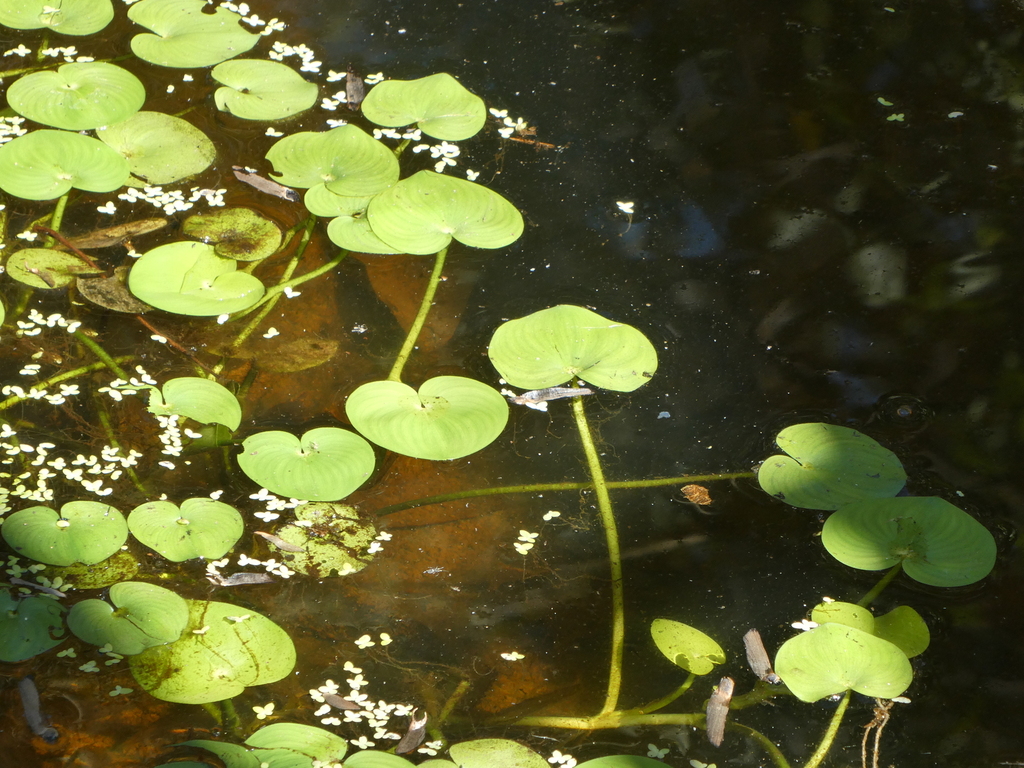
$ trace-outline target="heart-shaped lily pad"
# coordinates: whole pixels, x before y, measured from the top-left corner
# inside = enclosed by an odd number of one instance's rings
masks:
[[[24,76],[12,83],[7,93],[8,103],[18,113],[38,123],[72,131],[88,130],[123,121],[141,108],[145,100],[145,90],[140,80],[125,69],[108,62],[67,63],[54,71],[41,71]]]
[[[480,131],[486,121],[486,108],[482,99],[466,89],[453,77],[446,73],[439,73],[412,81],[390,80],[379,84],[369,91],[361,106],[364,115],[378,125],[397,127],[415,123],[425,134],[442,140],[459,141],[469,138]]]
[[[344,738],[319,727],[296,723],[281,723],[271,724],[259,729],[245,740],[245,744],[253,748],[268,749],[287,749],[326,764],[333,764],[341,761],[347,751],[348,743]]]
[[[349,495],[367,480],[374,468],[375,460],[372,447],[362,438],[349,431],[331,427],[309,430],[300,439],[289,433],[280,431],[261,432],[247,438],[243,443],[243,451],[238,457],[239,466],[250,479],[278,495],[315,501],[334,501]]]
[[[317,101],[318,87],[302,78],[300,74],[290,67],[278,62],[262,60],[246,59],[225,62],[218,65],[211,72],[213,79],[225,86],[216,90],[214,97],[218,109],[244,119],[270,121],[290,117],[312,107]]]
[[[654,759],[649,757],[636,755],[611,755],[587,761],[577,764],[577,768],[657,768],[665,766],[664,761]],[[691,766],[697,761],[692,761]]]
[[[996,545],[993,536],[982,524],[955,506],[938,497],[900,497],[856,502],[846,505],[829,517],[822,530],[822,544],[834,557],[849,566],[864,570],[881,570],[901,562],[908,576],[925,584],[944,587],[962,586],[976,582],[988,575],[996,562]]]
[[[270,256],[279,249],[282,241],[281,229],[273,222],[253,209],[241,207],[234,207],[202,214],[197,214],[186,219],[183,225],[183,232],[190,237],[212,244],[216,253],[220,256],[241,261],[256,261]]]
[[[196,377],[180,377],[166,381],[162,388],[162,392],[155,389],[151,390],[148,410],[155,415],[179,415],[206,424],[218,423],[224,425],[233,431],[238,429],[241,419],[241,407],[235,395],[225,387],[212,380]]]
[[[124,655],[135,655],[152,646],[174,642],[179,638],[188,621],[189,613],[186,601],[175,593],[162,587],[141,582],[120,582],[109,589],[109,602],[98,599],[88,599],[75,604],[68,616],[68,626],[77,637],[96,646],[111,645],[113,652]]]
[[[60,197],[73,188],[91,192],[108,192],[122,187],[129,175],[128,160],[95,138],[65,131],[37,130],[26,134],[0,146],[0,189],[14,196],[29,200],[48,200]]]
[[[703,632],[683,623],[667,619],[655,619],[651,626],[651,634],[660,652],[672,663],[697,675],[705,675],[713,671],[714,666],[725,663],[726,657],[724,651],[717,642]]]
[[[321,217],[353,216],[357,214],[364,214],[372,196],[363,196],[355,197],[337,194],[329,190],[323,182],[308,188],[303,197],[303,202],[309,212]]]
[[[178,242],[159,246],[148,252],[136,262],[129,275],[128,286],[134,295],[157,308],[178,314],[198,316],[213,316],[241,311],[254,305],[264,296],[265,289],[262,283],[252,275],[237,271],[237,262],[217,255],[213,246],[205,243]]]
[[[916,610],[908,606],[898,606],[888,613],[875,618],[874,630],[873,634],[882,639],[889,641],[901,649],[909,659],[924,652],[930,644],[930,633],[927,625],[924,620]]]
[[[107,504],[91,501],[75,501],[62,505],[60,514],[49,507],[35,506],[15,512],[4,519],[0,534],[16,553],[40,562],[60,566],[76,563],[93,564],[102,561],[120,549],[127,539],[128,531],[126,520],[120,511]]]
[[[184,500],[180,508],[171,502],[162,500],[147,502],[135,508],[128,516],[128,527],[132,534],[145,545],[158,552],[167,559],[176,562],[197,558],[212,560],[219,559],[233,547],[244,531],[243,519],[236,509],[220,501],[201,497]]]
[[[97,137],[128,160],[132,178],[128,181],[131,186],[161,185],[175,182],[200,173],[207,169],[216,157],[216,149],[212,142],[204,133],[187,121],[175,116],[157,112],[141,111],[120,122],[96,129]]]
[[[399,166],[395,155],[382,144],[354,125],[344,125],[323,133],[301,132],[284,137],[275,143],[265,156],[274,166],[278,182],[289,187],[309,188],[323,183],[334,194],[357,197],[375,195],[395,183],[399,176]]]
[[[378,532],[371,523],[361,520],[353,507],[327,502],[310,502],[295,509],[295,522],[278,529],[277,537],[290,544],[303,549],[299,552],[281,551],[277,556],[293,570],[318,578],[324,578],[334,575],[348,575],[358,572],[367,566],[374,556],[368,551]]]
[[[492,388],[475,380],[454,376],[439,376],[424,382],[418,391],[401,382],[389,381],[370,382],[359,387],[350,396],[346,404],[346,413],[354,427],[373,442],[395,452],[418,458],[441,460],[460,458],[482,449],[495,440],[505,427],[508,417],[508,405],[504,398]]]
[[[912,669],[906,654],[894,644],[858,629],[840,624],[826,623],[786,641],[776,655],[775,670],[792,692],[802,701],[811,702],[851,689],[866,696],[890,699],[903,694],[912,681]]]
[[[14,598],[9,590],[1,589],[0,594],[0,662],[15,663],[23,661],[46,651],[63,642],[66,633],[63,620],[64,608],[55,600],[48,597],[34,596],[18,599]]]
[[[824,423],[803,423],[784,428],[775,440],[787,456],[778,455],[769,457],[760,467],[757,476],[762,489],[796,507],[821,510],[835,510],[846,504],[864,499],[880,499],[895,496],[906,484],[906,474],[898,457],[871,438],[853,429]]]
[[[114,12],[111,0],[18,0],[6,0],[0,4],[0,24],[14,29],[25,30],[47,28],[60,34],[76,36],[91,35],[105,28],[113,18]]]
[[[78,276],[89,276],[103,274],[102,270],[90,265],[77,255],[46,248],[30,248],[17,251],[8,258],[6,265],[7,272],[13,279],[35,288],[50,289],[66,287]]]
[[[177,703],[200,704],[232,698],[250,686],[273,683],[287,676],[294,668],[296,657],[294,644],[283,629],[266,617],[250,609],[222,602],[188,600],[189,621],[180,638],[171,644],[154,646],[129,659],[132,672],[140,686],[158,699]]]
[[[355,216],[351,215],[339,215],[332,219],[328,225],[327,231],[329,239],[340,247],[352,252],[382,255],[402,253],[402,251],[384,243],[373,231],[364,214]]]
[[[247,32],[240,25],[240,16],[224,8],[217,7],[214,13],[206,14],[202,10],[208,6],[205,0],[143,0],[129,7],[128,18],[156,34],[137,34],[131,41],[132,52],[141,59],[161,66],[179,68],[195,68],[211,66],[249,51],[260,39],[260,35]]]
[[[837,623],[854,627],[870,634],[874,634],[874,628],[875,620],[873,615],[868,609],[856,604],[840,601],[829,601],[817,605],[811,612],[811,621],[819,624],[830,623]]]
[[[526,389],[540,389],[564,384],[576,377],[592,385],[616,391],[631,392],[646,383],[657,369],[657,354],[653,346],[639,330],[628,325],[611,321],[585,308],[569,305],[559,305],[503,324],[493,334],[488,352],[492,363],[506,381],[514,386]]]
[[[367,217],[374,232],[382,241],[402,252],[421,255],[435,253],[445,247],[454,239],[468,246],[482,248],[503,248],[518,239],[524,228],[522,216],[510,202],[496,192],[476,183],[424,169],[375,196],[369,203]]]
[[[460,768],[493,768],[498,765],[504,768],[551,768],[545,759],[524,745],[507,739],[478,739],[454,744],[449,748],[449,754]],[[373,768],[368,764],[362,768]]]

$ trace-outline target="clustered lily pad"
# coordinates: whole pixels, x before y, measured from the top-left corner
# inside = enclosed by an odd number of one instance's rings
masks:
[[[123,68],[105,62],[66,63],[55,71],[42,71],[26,75],[13,82],[7,92],[8,105],[18,113],[38,123],[72,131],[89,130],[125,120],[141,108],[145,100],[145,90],[138,78]]]
[[[375,195],[398,181],[399,166],[395,155],[382,144],[354,125],[343,125],[322,133],[300,132],[285,137],[276,142],[267,153],[266,157],[273,165],[277,175],[276,180],[287,187],[310,188],[322,184],[330,191],[338,195],[358,197]]]
[[[188,622],[189,612],[187,602],[175,593],[162,587],[141,582],[120,582],[109,589],[109,602],[98,599],[88,599],[74,604],[67,618],[68,626],[77,637],[96,646],[110,645],[114,652],[123,655],[137,654],[152,646],[170,643],[178,639]]]
[[[116,151],[94,138],[71,132],[51,130],[37,130],[18,137],[0,147],[0,189],[14,196],[29,200],[49,200],[58,198],[74,188],[90,192],[109,192],[122,186],[129,177],[129,162]]]
[[[195,68],[211,66],[249,51],[260,40],[260,35],[247,32],[241,26],[239,16],[225,8],[217,7],[212,15],[202,11],[208,4],[202,0],[143,0],[129,7],[128,17],[137,24],[151,30],[154,34],[138,34],[131,40],[131,47],[136,56],[153,64],[175,68]]]
[[[45,28],[64,35],[79,36],[91,35],[105,28],[113,18],[114,10],[111,0],[17,0],[11,1],[0,3],[0,24],[14,29],[29,30]]]
[[[8,515],[0,528],[0,534],[15,552],[38,562],[65,567],[73,563],[94,564],[106,559],[119,550],[127,539],[128,531],[126,520],[120,511],[107,504],[94,501],[73,501],[62,505],[60,513],[46,506],[33,506]]]
[[[179,507],[170,501],[162,500],[147,502],[133,509],[127,520],[130,531],[137,539],[169,560],[179,562],[196,558],[215,560],[224,556],[240,538],[244,530],[243,519],[236,509],[220,501],[202,497],[186,499]]]
[[[233,431],[238,429],[241,421],[241,406],[234,394],[224,386],[212,380],[198,377],[178,377],[167,381],[160,390],[151,387],[148,410],[155,415],[176,415],[192,419],[205,424],[219,423]]]
[[[216,156],[216,148],[204,133],[184,119],[158,112],[140,111],[120,122],[97,128],[97,137],[128,160],[131,175],[128,185],[137,187],[169,184],[201,173],[211,165]]]
[[[459,141],[470,138],[481,130],[486,120],[486,108],[483,100],[468,90],[449,74],[439,73],[412,81],[388,80],[374,87],[367,95],[361,106],[363,114],[378,125],[398,127],[414,124],[425,134],[442,140]]]
[[[312,107],[317,101],[318,87],[302,78],[295,70],[279,62],[246,59],[225,62],[218,65],[211,72],[213,79],[225,86],[214,92],[215,102],[220,110],[244,119],[270,121],[283,119],[295,115]]]

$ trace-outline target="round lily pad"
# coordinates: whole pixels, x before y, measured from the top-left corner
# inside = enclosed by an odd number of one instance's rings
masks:
[[[196,558],[219,559],[231,549],[245,531],[243,519],[236,509],[220,501],[201,497],[184,500],[180,507],[168,501],[160,500],[145,503],[135,508],[128,516],[129,530],[137,539],[169,560],[179,562]]]
[[[97,137],[127,159],[132,176],[129,180],[129,186],[163,185],[172,183],[201,173],[211,165],[216,156],[216,149],[212,142],[204,133],[187,121],[175,116],[157,112],[141,111],[120,122],[96,129]]]
[[[30,248],[17,251],[8,258],[6,268],[9,275],[17,281],[35,288],[49,289],[62,288],[70,284],[76,277],[103,274],[103,271],[91,266],[78,256],[70,253],[47,248]]]
[[[354,125],[344,125],[323,133],[301,132],[284,137],[275,143],[265,156],[274,166],[278,182],[289,187],[309,188],[323,183],[334,194],[357,197],[375,195],[397,182],[399,175],[399,166],[395,155],[382,144]]]
[[[375,465],[373,449],[364,439],[349,431],[331,427],[309,430],[300,439],[289,433],[280,431],[266,431],[248,437],[243,443],[243,451],[238,457],[238,463],[244,473],[255,482],[281,496],[318,501],[335,501],[350,494],[367,480]]]
[[[128,17],[137,24],[151,30],[154,34],[138,34],[131,40],[131,49],[139,58],[157,65],[176,68],[195,68],[211,66],[249,51],[260,39],[260,35],[247,32],[240,25],[240,16],[220,6],[213,13],[207,14],[202,11],[208,4],[203,0],[143,0],[129,7]]]
[[[468,181],[424,169],[375,196],[369,203],[367,217],[374,232],[385,243],[405,253],[425,255],[434,253],[445,247],[454,239],[468,246],[482,248],[503,248],[519,238],[524,226],[521,214],[508,200],[487,187]],[[342,192],[329,183],[331,191]]]
[[[237,271],[237,262],[217,255],[213,246],[205,243],[179,242],[159,246],[148,252],[137,261],[129,274],[128,285],[134,295],[157,308],[178,314],[197,316],[213,316],[245,310],[257,303],[265,293],[264,285],[252,275]]]
[[[55,600],[48,597],[34,596],[17,599],[6,589],[0,589],[0,662],[15,663],[31,658],[60,644],[65,638],[66,631],[64,627],[63,616],[65,609]]]
[[[439,376],[424,382],[418,391],[401,382],[389,381],[370,382],[359,387],[349,397],[346,404],[346,413],[355,428],[373,442],[395,452],[418,458],[441,460],[460,458],[482,449],[495,440],[505,427],[508,417],[508,406],[505,398],[492,388],[476,380],[454,376]]]
[[[361,520],[353,507],[325,502],[310,502],[295,509],[296,522],[284,526],[278,530],[276,536],[288,543],[303,549],[299,552],[282,551],[277,556],[293,570],[318,578],[326,578],[332,575],[349,575],[360,571],[368,565],[373,556],[368,550],[378,533],[371,523]]]
[[[412,81],[389,80],[379,84],[370,90],[361,106],[364,116],[378,125],[397,127],[415,123],[425,134],[442,140],[457,141],[466,139],[481,131],[486,119],[486,108],[483,100],[468,90],[449,74],[439,73]]]
[[[224,768],[264,768],[264,764],[253,751],[249,751],[246,747],[229,742],[224,742],[207,739],[193,739],[176,746],[194,747],[206,750],[214,754],[222,761]],[[164,766],[159,766],[156,768],[177,768],[182,763],[169,763]],[[201,768],[210,768],[209,763],[203,763]],[[305,764],[294,768],[308,768]],[[272,768],[267,763],[265,768]]]
[[[75,36],[91,35],[105,28],[113,18],[114,12],[111,0],[36,0],[4,0],[0,5],[0,24],[14,29],[27,30],[46,28],[60,34]]]
[[[505,739],[479,739],[450,745],[449,753],[453,760],[462,768],[493,768],[498,765],[504,768],[551,768],[545,759],[525,746],[517,742]]]
[[[296,658],[295,647],[286,632],[268,618],[250,609],[222,602],[188,600],[189,621],[180,638],[171,644],[154,646],[129,659],[131,670],[140,686],[158,699],[177,703],[200,704],[232,698],[250,686],[273,683],[287,676],[294,667]]]
[[[570,305],[559,305],[503,324],[493,334],[488,352],[492,363],[506,381],[514,386],[527,389],[540,389],[564,384],[576,377],[592,385],[616,391],[631,392],[646,383],[657,370],[657,354],[653,346],[640,331],[628,325],[611,321],[587,309]]]
[[[241,261],[254,261],[263,259],[273,254],[280,248],[283,237],[280,229],[274,222],[252,209],[241,207],[233,207],[190,216],[183,224],[183,232],[188,236],[213,245],[216,253],[220,256]]]
[[[42,71],[26,75],[13,82],[7,92],[8,103],[12,109],[29,119],[42,124],[72,131],[88,130],[123,121],[141,108],[145,100],[145,90],[140,80],[123,68],[105,62],[66,63],[54,71]]]
[[[214,95],[218,109],[244,119],[270,121],[290,117],[308,109],[316,103],[318,96],[318,87],[302,78],[300,74],[287,65],[273,61],[245,59],[225,62],[218,65],[211,72],[213,79],[225,86],[217,89]]]
[[[271,749],[278,748],[291,750],[314,760],[329,764],[341,761],[347,751],[348,743],[344,738],[322,728],[296,723],[273,723],[258,730],[245,740],[245,744],[254,748]]]
[[[835,510],[846,504],[864,499],[879,499],[896,496],[906,484],[906,474],[899,459],[890,451],[871,438],[853,429],[824,423],[805,423],[787,427],[778,434],[776,442],[787,455],[772,456],[763,462],[758,472],[758,479],[762,489],[796,507],[820,510]]]
[[[127,539],[128,531],[127,524],[122,513],[110,505],[93,501],[75,501],[62,505],[60,514],[46,506],[35,506],[15,512],[4,519],[0,534],[16,553],[42,563],[63,566],[78,562],[86,564],[98,563],[118,551]]]
[[[909,659],[924,652],[930,643],[930,634],[927,624],[917,611],[908,606],[898,606],[888,613],[875,618],[873,634],[894,644],[902,650]]]
[[[238,429],[241,419],[241,407],[235,395],[224,386],[214,381],[198,377],[181,377],[167,380],[161,390],[151,389],[148,411],[157,415],[179,415],[205,424],[220,423],[233,431]]]
[[[790,690],[802,701],[811,702],[851,689],[866,696],[890,699],[903,694],[912,681],[912,669],[906,654],[894,644],[858,629],[840,624],[826,623],[792,638],[783,644],[776,655],[775,670]]]
[[[37,130],[18,137],[0,147],[0,188],[13,196],[29,200],[48,200],[60,197],[73,188],[91,192],[108,192],[122,187],[129,175],[128,161],[118,153],[95,138],[65,131]]]
[[[189,613],[186,601],[170,590],[151,584],[140,582],[120,582],[109,589],[109,602],[98,599],[88,599],[75,604],[68,615],[68,627],[80,639],[97,646],[111,645],[113,652],[124,655],[135,655],[152,646],[173,642],[179,638],[188,621]]]
[[[683,623],[667,619],[655,619],[651,626],[651,634],[658,649],[672,663],[697,675],[705,675],[711,672],[716,665],[725,663],[726,657],[724,651],[717,642],[703,632]]]
[[[938,497],[899,497],[856,502],[846,505],[829,517],[822,530],[822,544],[835,558],[849,566],[864,570],[881,570],[901,562],[907,575],[920,582],[934,586],[947,587],[963,586],[980,580],[990,573],[996,561],[996,545],[992,534],[974,518],[948,502]]]

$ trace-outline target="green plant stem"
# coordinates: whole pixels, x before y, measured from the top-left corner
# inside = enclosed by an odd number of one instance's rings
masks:
[[[857,604],[862,607],[868,607],[881,593],[888,585],[902,570],[902,560],[897,565],[893,566],[882,578]]]
[[[97,417],[105,433],[108,445],[120,451],[121,445],[113,428],[111,423],[109,414],[101,398],[100,394],[93,391],[92,394]],[[143,493],[149,493],[138,476],[133,466],[127,466],[125,470],[129,478],[137,489]],[[99,367],[103,364],[96,364]]]
[[[691,672],[683,683],[676,690],[661,698],[639,707],[632,711],[643,714],[651,713],[663,708],[683,695],[689,689],[696,678],[695,674]]]
[[[445,703],[442,709],[434,721],[435,727],[440,727],[450,715],[458,703],[469,690],[471,682],[467,679],[463,679],[448,698]]]
[[[448,249],[447,245],[436,254],[434,267],[429,279],[417,314],[408,332],[404,343],[398,354],[387,379],[389,381],[400,382],[403,369],[414,349],[420,333],[431,308],[442,273]]]
[[[81,367],[55,375],[34,385],[34,389],[45,389],[55,384],[109,367],[109,363],[105,361]],[[0,402],[0,411],[3,411],[21,402],[31,399],[27,397],[12,396]],[[119,362],[126,362],[132,359],[131,355],[109,360],[116,366]],[[121,377],[125,376],[122,371]]]
[[[241,724],[240,719],[238,715],[232,699],[226,699],[220,702],[220,706],[223,714],[222,727],[229,732],[233,732],[237,731]]]
[[[820,743],[803,768],[817,768],[826,756],[830,749],[850,701],[852,691],[848,689],[832,717]]]
[[[114,359],[98,344],[94,341],[86,334],[80,330],[76,330],[74,334],[75,338],[86,347],[118,377],[126,380],[130,378],[128,374],[119,366],[118,361],[123,362],[131,359],[130,356]]]
[[[50,219],[50,228],[56,231],[60,230],[61,225],[68,201],[70,193],[66,193],[58,199],[57,203]],[[52,237],[48,239],[47,248],[53,245],[54,240]]]
[[[731,730],[737,730],[744,733],[758,742],[765,751],[771,758],[778,768],[790,768],[789,762],[775,744],[765,736],[758,731],[745,725],[730,722],[727,727]]]
[[[625,630],[623,578],[618,532],[611,501],[596,445],[587,420],[582,397],[572,397],[572,409],[593,484],[601,522],[605,532],[610,566],[612,613],[611,655],[606,698],[600,714],[616,711],[622,682],[622,665]]]

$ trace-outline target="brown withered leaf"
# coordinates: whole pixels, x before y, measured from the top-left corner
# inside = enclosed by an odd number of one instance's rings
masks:
[[[141,314],[153,309],[148,305],[138,300],[130,293],[126,285],[129,266],[122,266],[115,268],[113,277],[78,278],[77,285],[78,290],[82,297],[99,306],[118,312],[134,314]]]
[[[211,351],[217,354],[237,359],[253,359],[260,370],[277,373],[289,373],[311,369],[327,362],[336,355],[340,347],[339,341],[312,337],[304,337],[299,339],[287,341],[276,338],[269,340],[258,338],[251,340],[238,348],[213,347]]]
[[[681,488],[681,491],[688,501],[702,506],[706,506],[712,504],[712,500],[707,488],[696,484],[689,484]]]
[[[297,191],[270,180],[239,166],[233,166],[233,173],[238,180],[262,192],[294,202],[300,201],[301,197]]]
[[[132,238],[162,229],[170,223],[170,219],[162,218],[150,218],[128,222],[115,226],[100,229],[74,237],[68,238],[68,242],[74,247],[80,250],[96,249],[113,246]]]

